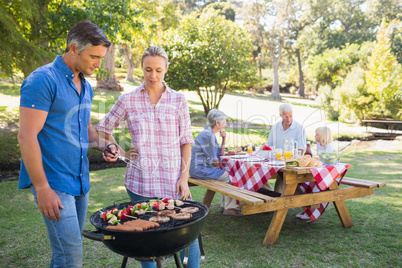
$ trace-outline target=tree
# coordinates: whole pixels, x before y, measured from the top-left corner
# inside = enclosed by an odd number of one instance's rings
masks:
[[[123,90],[115,75],[114,68],[114,60],[115,44],[116,44],[125,37],[125,31],[131,28],[141,27],[141,24],[136,19],[139,13],[142,13],[136,7],[124,0],[116,0],[112,1],[102,0],[88,0],[81,5],[86,10],[86,14],[88,18],[102,29],[111,41],[113,43],[108,50],[103,63],[102,69],[97,77],[97,88],[102,88],[114,90]]]
[[[55,55],[62,53],[65,47],[65,37],[69,29],[73,25],[85,17],[84,12],[71,5],[66,4],[60,0],[18,0],[6,1],[2,0],[0,6],[0,33],[2,37],[0,41],[0,68],[5,75],[10,77],[16,72],[22,72],[25,79],[34,69],[44,64],[49,62],[54,59]]]
[[[298,93],[299,91],[299,96],[304,97],[304,76],[302,68],[302,59],[301,50],[303,49],[303,45],[298,41],[298,39],[302,33],[305,28],[313,23],[315,19],[311,13],[311,7],[307,1],[297,0],[290,3],[288,14],[289,22],[289,29],[290,31],[288,40],[284,40],[292,43],[291,48],[294,49],[294,53],[296,54],[298,66],[299,80],[299,86]]]
[[[355,43],[360,44],[367,41],[374,41],[375,37],[376,24],[369,17],[363,7],[369,2],[366,0],[311,0],[313,17],[317,18],[318,30],[319,38],[325,41],[319,53],[321,53],[328,48],[340,48],[346,45]]]
[[[284,44],[284,40],[288,38],[289,34],[289,15],[291,0],[286,0],[282,1],[278,0],[271,1],[255,1],[250,9],[254,9],[250,16],[246,17],[245,25],[246,27],[254,37],[260,46],[270,52],[274,73],[272,92],[271,96],[275,99],[281,99],[279,92],[279,65]]]
[[[377,41],[374,47],[372,55],[368,60],[368,70],[365,75],[367,92],[373,95],[375,100],[372,104],[372,112],[371,116],[377,116],[394,118],[398,119],[402,119],[402,66],[397,61],[395,57],[391,52],[390,39],[390,32],[395,22],[388,23],[383,20],[381,27],[377,33]]]
[[[134,81],[133,70],[139,65],[143,51],[153,44],[159,44],[161,37],[167,29],[177,27],[179,20],[178,8],[174,5],[174,1],[136,1],[135,5],[142,8],[142,12],[137,17],[137,22],[143,26],[141,27],[129,27],[123,31],[125,35],[121,37],[120,46],[124,55],[125,60],[127,67],[127,72],[126,81]]]
[[[219,11],[211,10],[198,16],[195,14],[183,17],[179,28],[170,30],[163,41],[166,51],[170,57],[170,64],[169,69],[165,77],[166,82],[173,88],[177,90],[185,89],[190,90],[194,90],[200,98],[206,115],[213,108],[218,108],[221,100],[227,92],[234,89],[243,88],[245,83],[255,76],[255,71],[249,61],[250,54],[252,46],[250,38],[245,31],[232,21],[226,20],[223,16],[219,15]]]

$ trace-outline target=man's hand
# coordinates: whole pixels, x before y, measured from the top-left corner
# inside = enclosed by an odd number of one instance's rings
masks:
[[[116,162],[117,160],[119,155],[118,150],[119,152],[117,145],[115,144],[110,144],[104,149],[103,154],[103,159],[108,162]]]
[[[36,196],[39,208],[42,214],[46,216],[47,218],[51,220],[56,221],[60,219],[60,210],[58,209],[63,209],[63,206],[58,195],[49,186],[41,189],[36,189]]]

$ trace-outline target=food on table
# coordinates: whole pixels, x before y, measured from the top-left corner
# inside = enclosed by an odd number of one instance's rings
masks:
[[[192,216],[192,214],[190,213],[179,213],[172,216],[172,218],[176,220],[186,220],[191,218]]]
[[[317,158],[313,157],[314,158],[311,158],[307,166],[308,167],[315,167],[317,162]]]
[[[188,207],[180,209],[180,213],[195,213],[199,211],[199,208],[197,207]]]
[[[297,167],[298,165],[298,161],[294,159],[290,159],[285,161],[285,165],[288,167]]]
[[[272,151],[272,147],[271,149],[267,144],[265,144],[262,146],[262,150],[265,150]]]
[[[311,159],[311,156],[309,155],[303,155],[305,156],[298,157],[294,160],[298,161],[298,165],[302,167],[306,167],[309,163]]]
[[[148,219],[150,220],[148,221],[160,223],[165,223],[169,221],[170,219],[170,217],[164,216],[154,216]]]
[[[321,161],[326,164],[329,165],[337,164],[339,162],[342,155],[342,153],[338,153],[337,151],[332,151],[334,152],[321,152],[318,154]]]

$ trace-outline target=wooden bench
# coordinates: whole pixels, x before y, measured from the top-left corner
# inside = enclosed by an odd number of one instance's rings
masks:
[[[341,182],[341,184],[346,185],[358,187],[368,188],[369,189],[385,187],[387,185],[384,183],[371,181],[353,178],[348,177],[344,177]]]
[[[289,208],[304,207],[309,206],[313,208],[318,204],[328,202],[333,202],[337,211],[343,227],[349,227],[353,226],[351,218],[345,204],[344,200],[372,195],[374,194],[374,189],[386,186],[385,183],[376,182],[346,177],[342,179],[341,184],[351,187],[339,188],[337,183],[333,183],[328,190],[317,193],[301,194],[297,193],[297,187],[298,183],[309,181],[313,181],[312,175],[302,171],[298,172],[291,171],[287,173],[285,168],[282,172],[278,172],[277,184],[282,182],[285,186],[280,197],[271,196],[238,188],[238,187],[215,180],[208,180],[189,178],[189,186],[200,186],[206,188],[206,192],[203,201],[209,208],[216,192],[243,202],[241,214],[246,215],[268,212],[275,212],[263,243],[266,247],[276,242],[283,223]]]

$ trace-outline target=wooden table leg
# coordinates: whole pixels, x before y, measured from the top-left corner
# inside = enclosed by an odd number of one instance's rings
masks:
[[[215,193],[215,192],[208,189],[207,190],[204,196],[203,203],[209,208],[213,200]]]
[[[263,242],[263,244],[267,246],[270,245],[274,244],[277,240],[285,219],[287,214],[288,210],[289,209],[286,208],[275,211],[269,227]],[[296,190],[297,184],[293,184],[289,185],[286,185],[283,192],[282,196],[292,195],[294,194]]]
[[[334,201],[333,203],[340,219],[343,227],[352,227],[353,225],[353,223],[350,215],[347,208],[344,200],[340,200],[338,201]],[[334,181],[329,187],[330,190],[334,190],[339,189],[339,187],[336,181]]]

